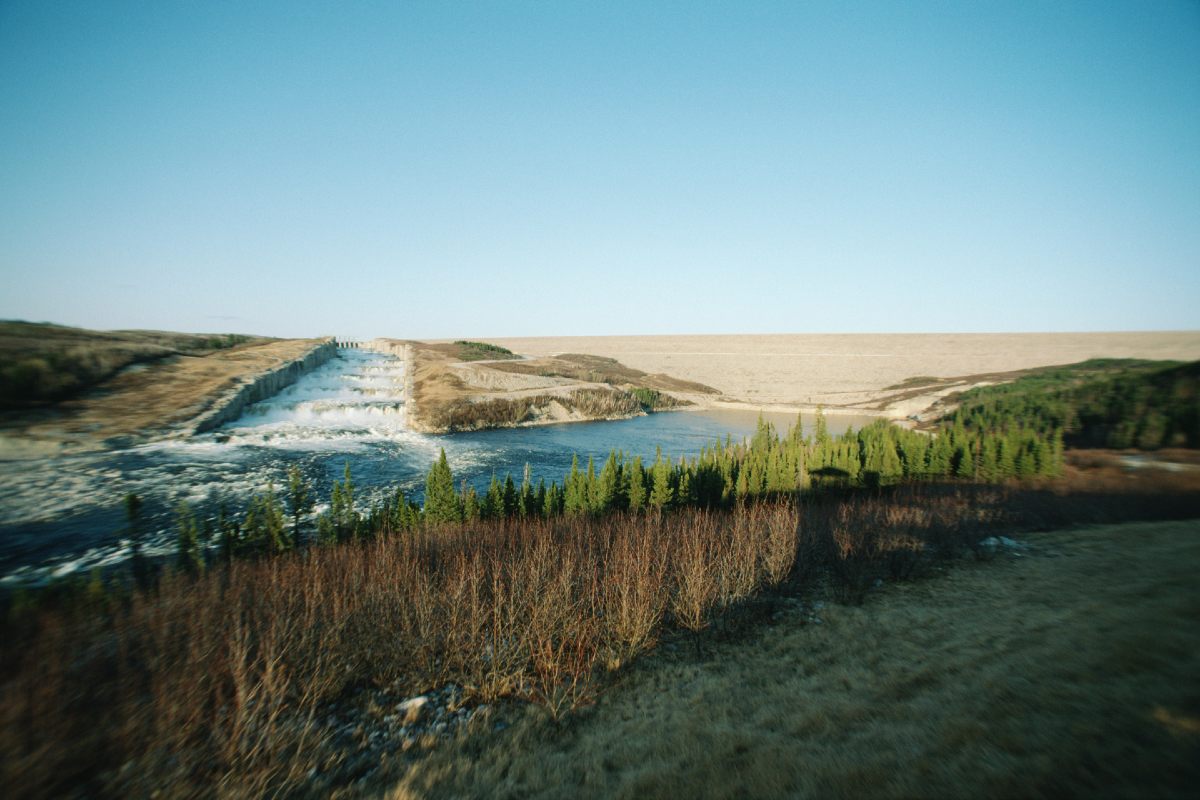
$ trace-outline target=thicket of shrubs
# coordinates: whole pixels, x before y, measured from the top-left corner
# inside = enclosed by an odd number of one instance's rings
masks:
[[[1065,367],[1043,370],[1008,384],[980,388],[964,393],[952,422],[969,430],[1026,431],[1043,438],[1059,431],[1068,446],[1089,447],[1156,449],[1163,447],[1200,447],[1200,362],[1181,364],[1106,359],[1089,361]]]
[[[457,357],[463,361],[489,360],[500,359],[513,359],[520,358],[509,349],[489,343],[463,340],[454,341]]]
[[[731,510],[658,512],[445,524],[266,558],[237,559],[201,575],[169,570],[147,591],[98,585],[88,592],[6,617],[0,671],[0,780],[19,795],[58,796],[67,792],[122,795],[154,785],[170,795],[205,793],[262,795],[300,791],[312,770],[336,776],[340,757],[323,722],[331,704],[363,686],[399,686],[414,695],[451,682],[460,685],[471,703],[511,698],[541,703],[554,717],[593,700],[611,675],[674,629],[700,640],[706,629],[722,636],[769,614],[776,597],[825,586],[845,601],[858,602],[878,578],[901,579],[919,574],[935,560],[977,550],[983,537],[1015,528],[1132,517],[1195,516],[1200,510],[1194,485],[1183,491],[1129,482],[1094,485],[1087,488],[919,484],[868,492],[840,490],[813,494],[802,508],[790,502],[737,505]]]

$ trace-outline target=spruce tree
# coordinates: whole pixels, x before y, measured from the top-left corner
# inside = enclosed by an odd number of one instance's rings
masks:
[[[651,469],[652,477],[652,487],[650,492],[649,501],[650,506],[660,510],[669,507],[675,499],[671,484],[671,470],[669,462],[659,457]]]
[[[626,470],[628,477],[628,498],[629,508],[635,511],[641,510],[645,506],[647,499],[645,473],[640,456],[637,456]]]
[[[301,546],[303,542],[300,527],[300,520],[302,516],[311,512],[316,503],[309,484],[303,477],[298,467],[292,466],[288,471],[288,490],[287,495],[288,509],[293,521],[292,532],[292,540],[296,546]]]
[[[504,517],[512,517],[517,513],[519,500],[520,496],[516,489],[511,473],[506,475],[503,489],[502,504]]]
[[[473,487],[464,483],[462,493],[463,517],[468,522],[476,522],[480,517],[480,506],[476,491]]]
[[[200,542],[200,528],[193,510],[186,502],[181,502],[177,508],[176,514],[177,536],[177,565],[180,570],[192,575],[196,575],[203,572],[205,564]]]
[[[453,477],[443,447],[438,459],[432,466],[427,476],[424,511],[426,520],[435,523],[461,522],[462,513],[457,492],[455,491]]]

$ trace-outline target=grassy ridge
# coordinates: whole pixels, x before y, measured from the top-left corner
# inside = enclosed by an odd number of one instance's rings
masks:
[[[240,335],[187,334],[149,331],[95,331],[40,323],[2,322],[0,326],[0,409],[22,408],[69,398],[108,379],[131,365],[148,363],[179,354],[195,355],[259,340]]]

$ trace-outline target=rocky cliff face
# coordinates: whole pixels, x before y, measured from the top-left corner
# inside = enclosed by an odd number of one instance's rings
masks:
[[[330,340],[315,346],[303,356],[283,363],[276,367],[251,378],[246,379],[217,399],[210,408],[192,421],[190,433],[197,434],[212,430],[227,422],[237,418],[250,405],[273,395],[294,382],[301,376],[330,360],[337,352],[336,344]]]

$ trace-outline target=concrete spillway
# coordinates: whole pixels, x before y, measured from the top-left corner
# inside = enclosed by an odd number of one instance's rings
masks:
[[[337,347],[333,341],[327,341],[314,347],[307,353],[299,358],[284,363],[253,378],[247,379],[217,399],[212,407],[195,419],[190,432],[196,434],[210,431],[241,416],[247,408],[278,393],[285,388],[293,384],[303,376],[337,356]]]

